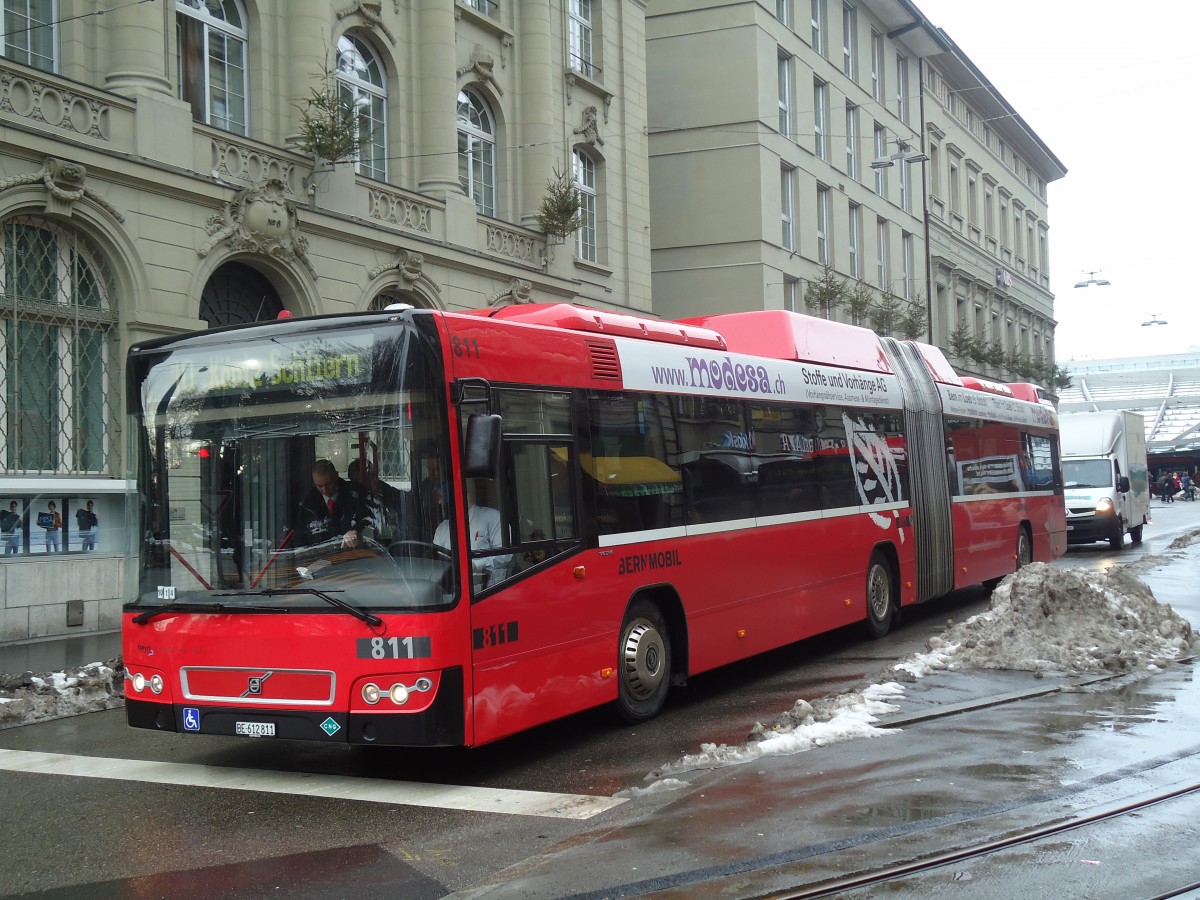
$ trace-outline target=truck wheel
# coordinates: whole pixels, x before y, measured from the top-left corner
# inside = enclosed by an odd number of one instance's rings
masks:
[[[628,723],[636,724],[649,720],[658,714],[664,706],[670,683],[671,659],[670,637],[661,612],[656,605],[646,600],[640,600],[631,605],[621,629],[618,666],[619,683],[616,706],[619,716]]]
[[[1115,533],[1111,534],[1108,539],[1111,549],[1119,551],[1123,548],[1124,536],[1124,531],[1122,526],[1118,523]]]
[[[1143,525],[1139,525],[1134,527],[1129,530],[1130,539],[1132,544],[1140,544],[1143,539]]]

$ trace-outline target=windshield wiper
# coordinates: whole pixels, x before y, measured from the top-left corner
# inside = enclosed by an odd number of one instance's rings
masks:
[[[313,595],[333,606],[337,607],[372,626],[382,625],[382,619],[370,612],[355,606],[337,597],[333,596],[333,592],[328,592],[313,588],[282,588],[278,589],[268,589],[257,591],[244,591],[219,594],[214,596],[260,596]]]
[[[144,624],[162,614],[173,612],[255,612],[272,613],[289,611],[284,607],[248,606],[232,606],[224,604],[174,602],[147,610],[132,618],[132,624]],[[217,596],[232,596],[226,594]]]

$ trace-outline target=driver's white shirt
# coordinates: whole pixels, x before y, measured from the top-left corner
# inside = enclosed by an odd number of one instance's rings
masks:
[[[502,534],[500,511],[495,508],[471,505],[468,511],[468,520],[471,550],[489,550],[499,548],[504,545]],[[473,560],[473,570],[478,573],[506,570],[512,559],[512,554],[503,554]],[[439,524],[432,539],[433,543],[447,550],[451,549],[450,523],[448,519]]]

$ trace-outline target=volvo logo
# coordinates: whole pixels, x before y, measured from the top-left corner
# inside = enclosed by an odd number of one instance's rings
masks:
[[[268,671],[258,676],[251,676],[248,680],[248,689],[243,693],[242,697],[257,696],[261,696],[263,684],[269,677],[273,673]]]

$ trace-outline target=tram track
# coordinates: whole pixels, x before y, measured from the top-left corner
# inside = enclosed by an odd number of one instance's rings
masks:
[[[1131,815],[1180,798],[1200,793],[1200,781],[1177,789],[1162,792],[1133,802],[1107,808],[1063,822],[1029,828],[994,839],[975,843],[868,871],[864,871],[810,885],[766,893],[747,895],[755,900],[813,900],[916,876],[950,865],[979,860],[1002,851],[1055,837],[1100,823]],[[1154,900],[1178,897],[1200,888],[1200,880],[1158,895]]]

